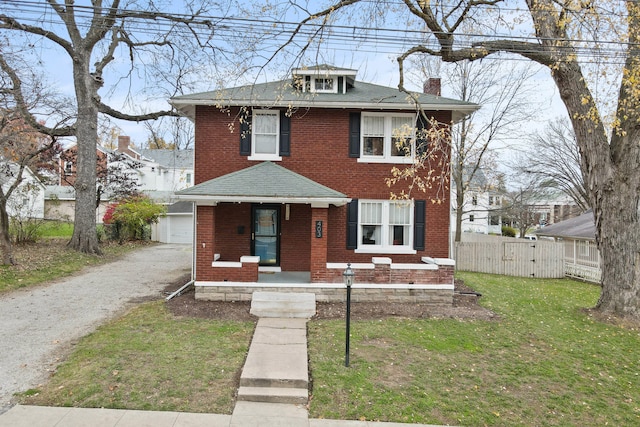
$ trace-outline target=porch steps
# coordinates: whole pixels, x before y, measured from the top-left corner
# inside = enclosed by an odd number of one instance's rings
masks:
[[[260,318],[257,325],[241,375],[237,398],[238,401],[303,404],[308,403],[308,371],[306,325],[306,319],[292,318]]]
[[[252,296],[250,313],[261,318],[300,318],[307,319],[315,315],[316,309],[315,293],[294,293],[255,291]]]

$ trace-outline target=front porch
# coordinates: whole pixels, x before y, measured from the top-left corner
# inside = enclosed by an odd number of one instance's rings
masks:
[[[455,261],[448,259],[435,259],[424,257],[421,264],[393,263],[389,257],[374,257],[371,263],[357,263],[350,265],[356,274],[352,290],[352,301],[357,302],[378,302],[382,301],[393,302],[422,303],[437,305],[451,305],[453,300],[454,286],[453,277]],[[346,297],[346,288],[342,279],[342,273],[347,268],[347,263],[328,263],[326,267],[325,282],[311,282],[311,272],[294,272],[268,271],[260,272],[255,257],[245,257],[245,266],[238,262],[234,268],[244,268],[251,271],[257,279],[251,281],[195,281],[196,299],[219,301],[251,301],[254,292],[277,292],[314,293],[318,302],[343,302]],[[244,273],[236,277],[248,277],[250,273]],[[225,268],[231,268],[228,263],[222,262]]]

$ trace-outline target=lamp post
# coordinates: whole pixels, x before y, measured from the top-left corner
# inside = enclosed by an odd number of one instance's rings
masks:
[[[345,349],[345,367],[349,367],[350,334],[350,323],[351,289],[353,282],[355,274],[351,268],[351,264],[348,262],[347,267],[343,273],[343,277],[347,292],[346,299],[346,326]]]

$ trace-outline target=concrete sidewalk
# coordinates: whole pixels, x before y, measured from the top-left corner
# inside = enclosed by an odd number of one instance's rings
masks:
[[[305,407],[288,404],[245,402],[238,402],[240,407],[235,410],[233,415],[205,414],[128,410],[25,406],[17,405],[0,417],[0,427],[247,427],[251,426],[270,427],[391,427],[411,426],[422,427],[437,427],[427,425],[338,420],[316,419],[309,419]]]

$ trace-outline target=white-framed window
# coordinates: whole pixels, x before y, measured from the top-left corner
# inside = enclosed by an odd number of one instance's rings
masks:
[[[73,163],[70,161],[65,161],[63,165],[65,175],[71,175],[73,171]]]
[[[281,160],[279,153],[279,136],[280,114],[279,110],[253,110],[251,129],[251,155],[250,160]]]
[[[355,252],[368,253],[415,253],[413,246],[413,203],[409,201],[371,200],[360,200],[358,210],[358,246]]]
[[[314,91],[319,92],[336,93],[336,87],[334,78],[314,78]]]
[[[361,145],[359,161],[366,162],[399,163],[410,163],[415,153],[415,148],[412,143],[415,136],[415,124],[416,118],[415,114],[399,113],[395,114],[375,113],[363,113],[361,117]]]

